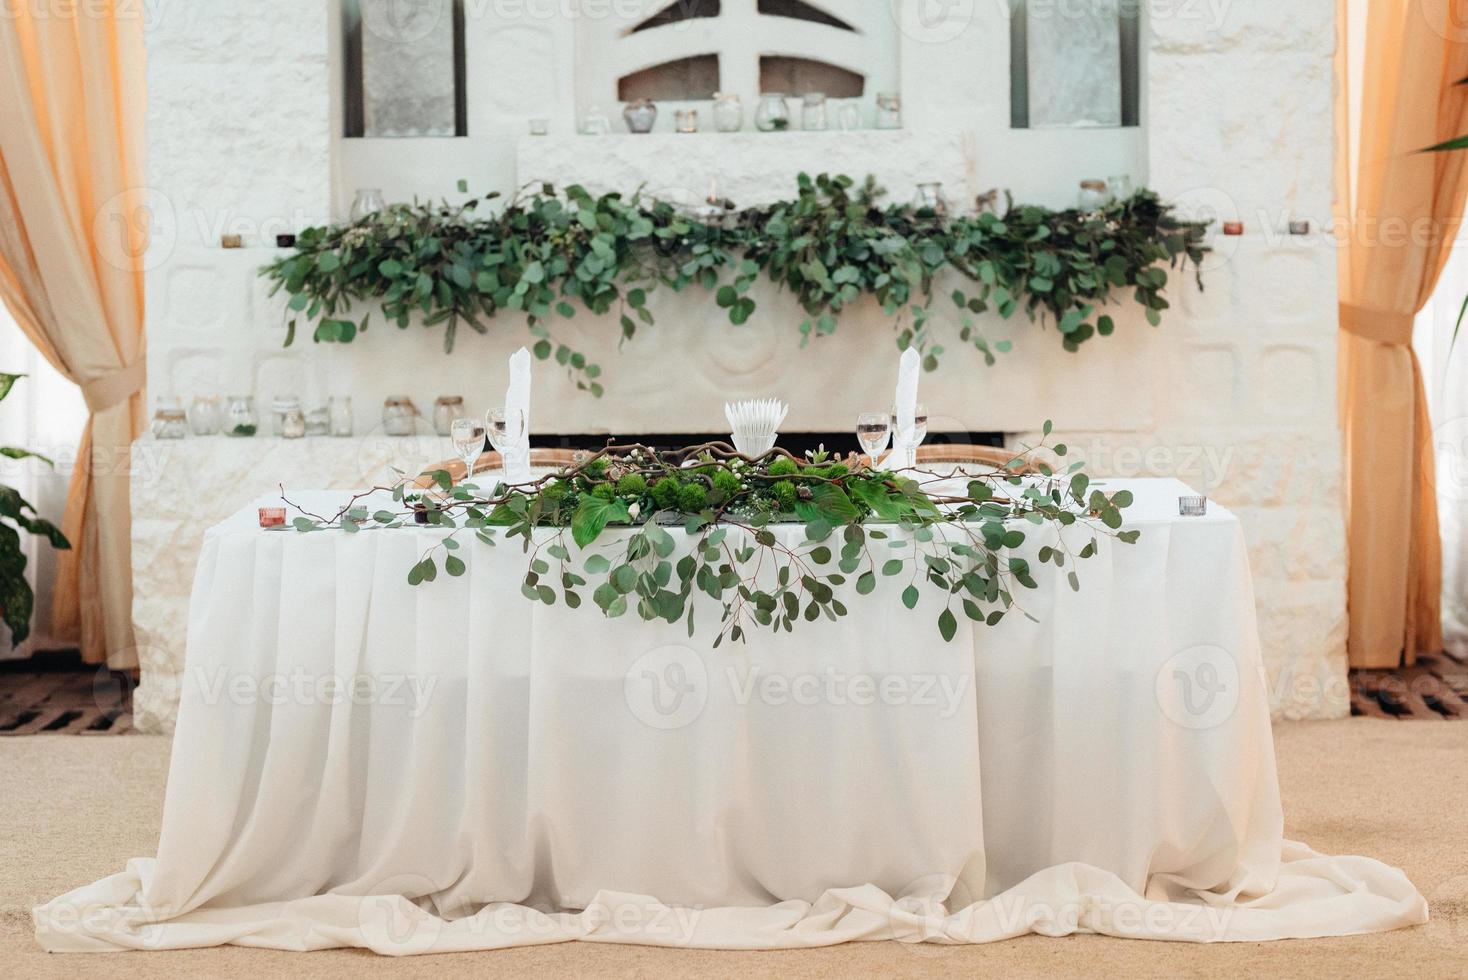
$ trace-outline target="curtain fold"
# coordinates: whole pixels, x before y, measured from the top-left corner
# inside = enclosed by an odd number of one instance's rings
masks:
[[[1423,154],[1418,150],[1468,131],[1468,87],[1453,84],[1468,74],[1468,38],[1451,15],[1452,4],[1426,4],[1410,0],[1368,0],[1364,38],[1349,37],[1351,0],[1337,0],[1341,39],[1336,55],[1339,81],[1337,223],[1340,236],[1340,409],[1347,479],[1349,657],[1352,667],[1391,668],[1442,646],[1440,614],[1441,559],[1431,429],[1420,366],[1411,348],[1414,315],[1429,299],[1458,230],[1468,188],[1468,153]],[[1353,174],[1350,113],[1353,90],[1359,91],[1358,137]],[[1359,83],[1351,77],[1352,46],[1365,43]]]
[[[82,389],[91,415],[81,440],[62,527],[74,548],[62,554],[55,596],[55,634],[78,642],[85,660],[121,669],[138,666],[132,630],[129,492],[130,445],[145,423],[144,368],[143,265],[148,214],[144,206],[142,146],[145,90],[142,20],[109,0],[65,8],[17,4],[0,19],[0,296],[20,326],[50,363]]]

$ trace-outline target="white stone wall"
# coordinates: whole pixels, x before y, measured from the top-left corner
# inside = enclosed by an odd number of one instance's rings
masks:
[[[1117,334],[1065,355],[1050,329],[986,319],[982,330],[1016,344],[993,370],[951,341],[942,370],[924,378],[924,397],[945,428],[1028,434],[1046,417],[1104,475],[1177,475],[1241,513],[1250,542],[1264,647],[1278,713],[1291,717],[1344,716],[1344,558],[1339,441],[1335,420],[1335,254],[1325,238],[1281,233],[1292,217],[1325,227],[1331,208],[1333,2],[1165,0],[1144,5],[1143,131],[1008,131],[1008,38],[1002,4],[948,4],[948,20],[924,20],[902,6],[900,68],[910,141],[873,139],[870,169],[905,177],[929,161],[952,191],[1010,187],[1020,200],[1068,204],[1077,179],[1126,172],[1197,212],[1246,220],[1246,236],[1217,240],[1202,294],[1176,276],[1168,293],[1174,304],[1156,330],[1123,305]],[[461,330],[459,350],[445,358],[437,334],[378,325],[346,348],[282,347],[283,319],[254,276],[276,232],[344,213],[355,185],[381,186],[390,198],[452,194],[455,179],[469,178],[475,191],[513,191],[533,166],[573,173],[577,24],[528,4],[473,5],[468,27],[470,140],[341,140],[332,4],[319,0],[249,5],[201,0],[182,26],[164,19],[149,34],[149,179],[165,226],[147,274],[151,393],[252,392],[264,405],[275,392],[354,395],[358,432],[371,433],[383,395],[403,391],[425,406],[439,393],[460,393],[481,410],[504,390],[504,357],[529,335],[507,316],[486,339]],[[797,347],[798,308],[762,286],[759,311],[746,328],[732,329],[708,296],[657,297],[658,323],[618,352],[615,323],[581,315],[554,330],[602,362],[608,394],[599,402],[577,392],[551,367],[536,373],[537,429],[582,432],[667,429],[718,431],[724,396],[775,392],[792,400],[792,422],[810,430],[845,430],[855,412],[887,398],[894,369],[891,325],[874,309],[849,311],[835,335],[804,351]],[[139,640],[154,649],[144,674],[161,682],[182,663],[181,611],[200,527],[280,484],[351,485],[360,451],[337,446],[321,457],[262,440],[175,444],[172,471],[210,485],[197,511],[170,517],[176,497],[136,493]],[[763,171],[783,185],[791,155],[748,136],[719,143],[718,167],[754,195]],[[707,188],[712,141],[669,135],[661,167],[699,194]],[[585,182],[619,181],[648,145],[618,135],[581,153]],[[533,146],[522,134],[527,116],[552,118],[553,141]],[[240,459],[225,484],[208,477],[220,452]],[[219,232],[242,232],[253,247],[231,252],[217,248]]]

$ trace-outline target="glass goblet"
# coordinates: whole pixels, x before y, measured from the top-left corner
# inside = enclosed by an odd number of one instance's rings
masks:
[[[863,451],[875,464],[879,455],[886,449],[891,435],[891,422],[888,413],[871,412],[859,414],[856,424],[856,435]]]
[[[487,428],[482,420],[475,418],[456,418],[451,422],[450,435],[455,451],[465,462],[465,475],[461,482],[468,483],[472,479],[475,465],[483,452]]]

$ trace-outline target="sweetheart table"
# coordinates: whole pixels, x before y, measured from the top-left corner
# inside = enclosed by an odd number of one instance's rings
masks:
[[[185,674],[158,855],[34,909],[37,939],[50,951],[177,948],[227,943],[299,950],[353,945],[398,955],[578,940],[721,948],[782,948],[882,939],[955,943],[1080,932],[1187,941],[1251,941],[1357,933],[1425,922],[1426,902],[1401,872],[1366,857],[1325,857],[1285,838],[1246,551],[1238,519],[1213,503],[1203,517],[1178,517],[1178,481],[1132,480],[1107,483],[1135,495],[1125,519],[1142,534],[1130,547],[1105,540],[1073,592],[1058,569],[1036,563],[1037,588],[1018,596],[1026,611],[989,628],[962,618],[952,643],[938,636],[934,594],[907,610],[895,579],[849,602],[850,615],[711,649],[721,607],[695,608],[698,629],[528,601],[519,591],[525,560],[518,543],[473,541],[468,573],[411,588],[404,574],[445,532],[428,527],[306,534],[258,528],[255,504],[207,532],[194,583]],[[317,514],[341,507],[345,494],[287,494]],[[789,544],[803,540],[803,526],[770,525]]]

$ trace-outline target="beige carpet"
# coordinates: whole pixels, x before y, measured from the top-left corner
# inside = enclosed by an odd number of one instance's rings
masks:
[[[294,977],[512,977],[547,974],[604,977],[761,976],[951,976],[1054,977],[1247,976],[1468,977],[1468,722],[1356,721],[1286,725],[1276,729],[1289,835],[1327,852],[1367,854],[1402,867],[1429,899],[1433,921],[1424,927],[1373,936],[1260,944],[1197,946],[1084,936],[1059,939],[1031,937],[981,947],[953,948],[866,943],[801,952],[737,953],[570,944],[500,952],[389,959],[354,950],[293,954],[232,948],[93,956],[51,956],[40,951],[31,939],[29,909],[34,904],[122,868],[128,857],[150,855],[155,847],[167,761],[168,741],[149,737],[35,737],[0,740],[0,977]]]

